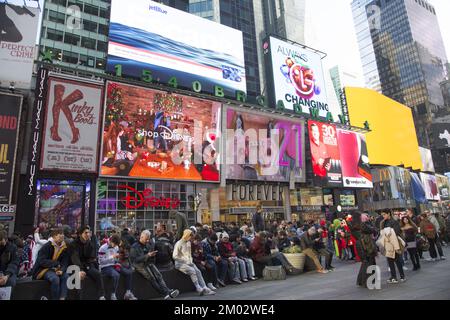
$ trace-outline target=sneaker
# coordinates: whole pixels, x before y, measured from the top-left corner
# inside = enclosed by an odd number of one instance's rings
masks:
[[[333,266],[329,266],[327,270],[330,271],[335,271],[335,267]]]
[[[110,300],[115,300],[113,301],[117,300],[116,294],[111,294],[111,296]]]
[[[124,299],[125,300],[138,300],[134,295],[132,292],[127,292],[126,294],[125,292]]]
[[[427,262],[429,262],[436,261],[432,258],[429,258],[425,259]]]
[[[208,289],[206,288],[201,288],[197,289],[197,291],[200,296],[204,296],[207,292]]]
[[[406,278],[400,278],[400,282],[402,282],[402,283],[406,281]]]
[[[396,279],[388,279],[387,282],[389,284],[397,284],[398,282],[398,280]]]
[[[250,280],[246,279],[242,279],[242,282],[248,282]]]
[[[167,300],[171,298],[170,294],[169,293],[168,295],[167,295],[162,299]]]
[[[223,281],[219,279],[218,282],[219,285],[223,287],[226,287],[226,285]]]
[[[405,266],[403,266],[403,270],[406,271],[410,270]]]
[[[390,268],[388,266],[388,272],[390,272]]]
[[[180,293],[179,290],[175,289],[176,290],[171,290],[170,294],[168,295],[172,298],[176,298],[179,294]]]
[[[249,279],[254,281],[258,279],[257,277],[249,277],[251,278]]]
[[[212,283],[208,283],[207,286],[210,290],[216,291],[217,289]]]
[[[107,299],[103,296],[102,296],[98,299],[101,300],[105,300]]]
[[[442,260],[446,260],[446,257],[445,256],[441,256],[440,259]]]
[[[321,270],[316,271],[319,273],[325,274],[329,272],[328,271],[323,269]]]
[[[216,293],[216,292],[207,288],[205,289],[207,290],[205,294],[206,295],[215,295]]]
[[[239,284],[243,284],[241,283],[243,282],[238,279],[234,279],[232,282]]]

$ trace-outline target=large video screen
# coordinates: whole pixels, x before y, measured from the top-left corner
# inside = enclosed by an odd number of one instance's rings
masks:
[[[304,120],[294,120],[287,118],[270,116],[228,107],[227,111],[226,166],[226,179],[245,180],[274,181],[286,181],[305,182],[304,163]]]
[[[220,152],[218,140],[220,125],[221,104],[207,100],[173,94],[141,87],[112,82],[107,82],[107,96],[105,102],[105,113],[100,173],[104,176],[112,176],[169,180],[209,181],[216,182],[220,181],[219,165],[218,160]]]
[[[112,0],[110,22],[107,72],[116,72],[116,65],[122,65],[122,74],[138,78],[142,77],[142,69],[151,70],[153,79],[161,83],[168,83],[172,77],[176,77],[178,85],[182,87],[191,88],[194,81],[199,81],[202,85],[202,92],[214,93],[214,85],[222,86],[227,96],[235,96],[237,91],[246,92],[246,82],[242,32],[209,20],[148,0],[133,0],[131,6],[129,0]]]

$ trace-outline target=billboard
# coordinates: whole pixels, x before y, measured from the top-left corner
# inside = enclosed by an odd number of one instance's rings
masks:
[[[433,145],[435,149],[448,148],[450,147],[450,123],[435,123],[431,125],[431,129],[433,138]]]
[[[366,122],[368,123],[371,131],[366,134],[369,158],[372,165],[400,166],[411,167],[415,170],[423,170],[412,112],[410,108],[395,101],[373,90],[361,88],[354,88],[346,87],[345,91],[348,106],[350,121],[352,126],[363,127]]]
[[[214,94],[214,85],[224,88],[226,96],[236,96],[236,91],[246,92],[246,83],[242,32],[209,20],[148,0],[134,0],[132,6],[128,0],[112,0],[109,35],[107,71],[116,72],[116,65],[121,65],[123,75],[141,78],[144,69],[151,71],[153,79],[163,83],[169,83],[172,77],[176,77],[177,86],[191,88],[193,82],[198,81],[202,84],[202,91]]]
[[[341,163],[336,126],[331,124],[309,120],[308,123],[311,157],[314,179],[314,184],[322,186],[342,186],[342,176]]]
[[[19,129],[23,97],[21,95],[17,95],[6,93],[0,93],[0,204],[10,204],[11,200],[14,176],[16,155],[18,134]]]
[[[36,36],[39,18],[39,9],[30,7],[22,6],[6,3],[0,3],[1,38],[0,39],[0,70],[9,70],[9,72],[0,72],[0,81],[3,86],[9,86],[12,81],[16,89],[30,89],[32,74],[33,61],[35,57],[35,48]]]
[[[101,122],[102,91],[104,85],[77,81],[63,78],[49,77],[43,132],[41,163],[41,170],[61,170],[71,172],[97,172],[98,154],[98,139]]]
[[[217,160],[219,153],[218,135],[219,137],[221,104],[216,102],[180,95],[114,82],[107,82],[107,97],[105,101],[105,115],[103,132],[100,174],[104,176],[113,176],[169,180],[220,181],[219,165]]]
[[[434,200],[438,201],[440,200],[440,196],[437,183],[436,177],[433,175],[428,174],[420,172],[420,177],[425,193],[426,199],[429,200]]]
[[[272,99],[271,103],[276,104],[280,101],[282,101],[286,109],[305,114],[310,114],[310,107],[316,107],[319,112],[319,117],[326,118],[328,112],[331,112],[335,121],[338,121],[342,109],[337,105],[331,105],[327,98],[326,85],[322,67],[321,56],[317,53],[308,48],[286,42],[273,37],[269,37],[270,54],[269,61],[271,68],[266,76],[273,81]]]
[[[264,114],[248,111],[242,111],[236,108],[228,107],[226,113],[227,144],[226,149],[226,178],[237,180],[275,181],[286,182],[305,182],[304,163],[304,121]]]
[[[423,167],[423,171],[428,172],[435,172],[434,163],[432,158],[432,154],[430,149],[419,147],[419,151],[421,156],[421,159]]]
[[[450,199],[450,186],[449,179],[447,176],[443,175],[436,175],[436,178],[440,196],[441,200],[445,201]]]
[[[338,128],[337,132],[342,170],[343,187],[364,188],[371,188],[373,187],[366,141],[365,135],[360,133],[339,129]]]

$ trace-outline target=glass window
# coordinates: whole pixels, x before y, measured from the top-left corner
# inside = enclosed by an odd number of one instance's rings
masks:
[[[47,39],[53,40],[56,41],[63,41],[63,37],[64,33],[61,31],[48,28],[47,29]]]
[[[64,43],[70,44],[74,45],[79,46],[80,42],[80,36],[74,34],[66,33],[64,39]]]
[[[107,52],[107,43],[99,40],[98,42],[97,40],[97,50],[103,52]]]
[[[83,26],[84,30],[92,32],[97,32],[97,23],[84,19],[83,22]]]
[[[84,9],[84,13],[89,14],[96,16],[98,16],[98,12],[99,8],[98,7],[86,4],[85,3]]]
[[[53,21],[52,22],[64,24],[65,22],[65,15],[62,13],[57,12],[52,10],[50,10],[48,16],[49,21]]]
[[[78,54],[76,53],[71,52],[67,51],[63,51],[62,61],[68,63],[74,64],[78,64]]]
[[[96,41],[94,39],[90,39],[85,37],[82,37],[81,46],[88,49],[94,49],[95,51],[96,45]]]
[[[104,35],[108,35],[108,27],[107,25],[99,24],[98,31],[98,33]]]

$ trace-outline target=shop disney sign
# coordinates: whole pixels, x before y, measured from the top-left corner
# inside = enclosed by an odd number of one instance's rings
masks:
[[[180,204],[180,199],[167,197],[169,198],[158,197],[152,196],[153,191],[149,188],[145,189],[141,192],[134,188],[126,185],[119,185],[117,189],[123,189],[131,191],[126,196],[120,199],[127,209],[138,209],[143,207],[145,208],[149,207],[153,208],[157,208],[176,209]]]

